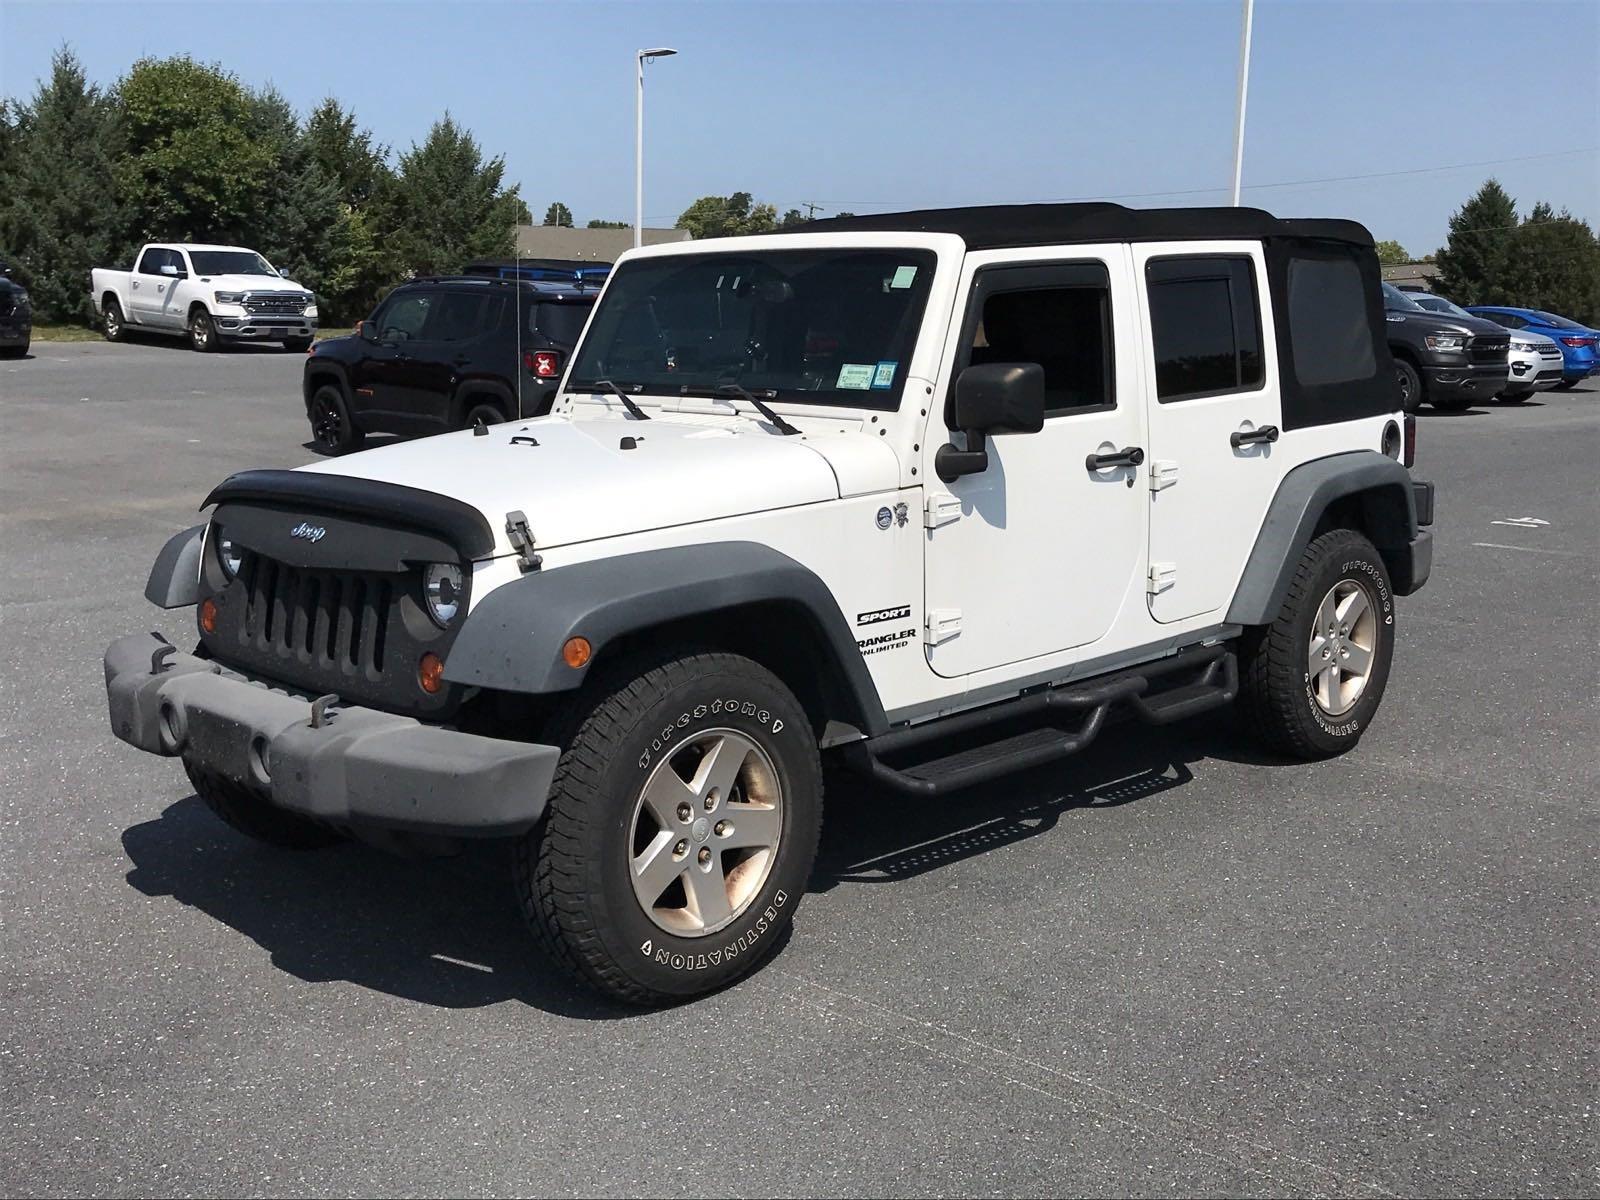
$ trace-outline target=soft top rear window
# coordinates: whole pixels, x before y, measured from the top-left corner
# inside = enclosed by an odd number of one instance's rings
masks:
[[[729,382],[782,401],[894,409],[898,404],[935,268],[935,254],[926,250],[820,249],[713,253],[634,260],[616,269],[569,375],[569,387],[581,389],[605,378],[636,394],[677,395],[684,391],[710,393]]]

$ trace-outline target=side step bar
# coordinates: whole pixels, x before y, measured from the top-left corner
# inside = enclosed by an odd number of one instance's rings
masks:
[[[1146,723],[1162,725],[1231,703],[1238,694],[1238,661],[1230,645],[1195,646],[1171,656],[1079,685],[1067,684],[1032,692],[1011,700],[882,734],[841,748],[846,765],[875,782],[902,793],[923,798],[937,797],[1075,754],[1094,741],[1114,707],[1121,706]],[[989,727],[1039,717],[1083,713],[1081,725],[1052,739],[973,761],[963,761],[952,770],[923,775],[889,765],[883,758],[908,752],[934,741],[978,733]],[[1150,695],[1153,682],[1189,671],[1193,679]],[[935,766],[938,758],[917,766]]]

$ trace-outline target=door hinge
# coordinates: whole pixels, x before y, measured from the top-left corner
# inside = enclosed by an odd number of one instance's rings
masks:
[[[1169,562],[1152,562],[1149,567],[1147,592],[1153,596],[1165,591],[1175,586],[1177,574],[1177,564]]]
[[[1159,491],[1176,483],[1178,479],[1178,471],[1179,465],[1176,460],[1157,459],[1150,462],[1149,469],[1149,483],[1152,491]]]
[[[936,645],[957,635],[961,631],[962,617],[962,610],[955,608],[940,608],[928,610],[926,617],[926,631],[929,644]]]
[[[534,550],[535,541],[525,515],[520,509],[506,513],[506,532],[509,540],[517,554],[519,567],[525,573],[539,568],[542,562],[541,557]]]
[[[959,519],[962,515],[962,503],[959,497],[946,493],[928,493],[925,503],[925,528],[932,529]]]

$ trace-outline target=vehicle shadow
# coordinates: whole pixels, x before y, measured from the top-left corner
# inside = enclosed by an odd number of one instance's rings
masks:
[[[351,841],[323,851],[295,853],[258,845],[227,828],[193,794],[168,806],[158,818],[125,829],[121,842],[132,864],[126,881],[144,896],[172,899],[237,931],[267,952],[275,967],[308,983],[348,982],[399,998],[443,1008],[475,1008],[516,1000],[576,1020],[617,1020],[646,1011],[609,1002],[577,986],[531,942],[512,893],[510,853],[504,843],[471,844],[458,858],[401,859]],[[1092,748],[1060,764],[1025,772],[933,802],[899,797],[833,768],[828,775],[828,813],[809,891],[904,880],[1050,833],[1067,813],[1115,808],[1181,788],[1195,778],[1191,765],[1207,758],[1263,763],[1225,720],[1200,718],[1179,729],[1115,724]]]
[[[294,853],[256,844],[224,826],[195,795],[170,804],[158,818],[126,829],[121,840],[132,865],[126,881],[145,896],[168,897],[238,931],[268,953],[275,967],[307,983],[347,982],[404,999],[443,1008],[473,1008],[516,1000],[572,1018],[602,1020],[637,1015],[641,1010],[608,1003],[570,983],[559,966],[544,960],[523,924],[512,890],[509,852],[505,844],[479,844],[456,858],[406,860],[352,842],[322,851]]]
[[[372,449],[398,443],[408,439],[400,435],[382,434],[368,434],[362,449]],[[313,439],[301,444],[302,448],[322,458],[337,458],[346,456],[328,450]]]
[[[1467,409],[1449,410],[1441,410],[1425,404],[1413,414],[1419,418],[1431,418],[1445,419],[1488,416],[1487,405],[1475,404]]]

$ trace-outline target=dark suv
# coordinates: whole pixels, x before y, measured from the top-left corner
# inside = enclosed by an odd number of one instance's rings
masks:
[[[428,434],[540,415],[548,410],[567,357],[576,342],[600,289],[597,285],[462,276],[418,279],[395,288],[352,335],[324,340],[313,345],[304,367],[303,393],[315,443],[327,453],[342,453],[359,447],[367,433]]]
[[[1509,331],[1483,318],[1426,310],[1398,287],[1383,283],[1387,333],[1406,412],[1415,413],[1425,402],[1442,411],[1462,411],[1477,401],[1488,401],[1507,388],[1509,376]]]
[[[32,313],[30,295],[21,283],[10,279],[10,266],[0,260],[0,357],[22,357],[27,355],[31,339]]]

